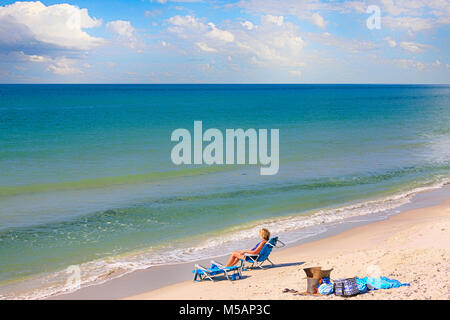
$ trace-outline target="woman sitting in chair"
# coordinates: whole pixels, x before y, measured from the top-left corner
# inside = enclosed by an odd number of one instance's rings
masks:
[[[270,238],[270,232],[266,229],[264,228],[260,230],[260,235],[262,239],[262,241],[257,244],[252,250],[236,251],[233,252],[230,257],[226,265],[226,267],[232,266],[239,262],[242,259],[244,259],[244,254],[258,255],[259,253]]]

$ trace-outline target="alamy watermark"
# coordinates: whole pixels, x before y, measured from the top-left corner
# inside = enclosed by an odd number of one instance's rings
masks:
[[[202,121],[194,121],[194,130],[193,139],[190,130],[182,128],[177,129],[172,132],[171,141],[178,142],[173,148],[171,152],[171,159],[174,164],[179,165],[204,164],[211,165],[215,164],[219,165],[228,164],[247,164],[248,157],[248,164],[261,164],[260,175],[274,175],[278,173],[279,167],[279,129],[270,129],[270,154],[269,156],[268,135],[268,129],[248,129],[244,131],[243,129],[225,129],[225,143],[224,136],[219,129],[211,128],[203,132]],[[208,142],[204,149],[203,142]],[[246,153],[248,145],[248,155]]]
[[[366,25],[369,30],[377,29],[381,29],[381,10],[379,6],[375,5],[369,5],[367,8],[366,13],[371,14],[367,19],[366,21]]]

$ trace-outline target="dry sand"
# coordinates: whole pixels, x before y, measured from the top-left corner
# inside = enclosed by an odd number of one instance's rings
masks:
[[[263,270],[250,270],[244,272],[244,279],[231,282],[227,280],[198,282],[186,281],[127,298],[128,299],[308,299],[344,299],[336,296],[305,296],[282,292],[284,288],[291,288],[302,292],[306,290],[305,267],[320,266],[334,269],[331,275],[332,279],[351,277],[375,276],[378,269],[381,275],[411,284],[411,286],[384,290],[376,290],[350,299],[450,299],[450,198],[438,205],[406,211],[386,220],[358,227],[331,237],[279,251],[274,250],[271,257],[277,266],[267,267]]]

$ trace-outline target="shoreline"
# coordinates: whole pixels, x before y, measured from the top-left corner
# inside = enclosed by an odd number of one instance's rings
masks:
[[[210,299],[224,300],[243,299],[343,299],[334,295],[326,296],[313,296],[295,295],[291,293],[281,293],[284,288],[294,289],[304,293],[306,289],[306,278],[302,269],[306,267],[320,266],[324,269],[334,268],[331,275],[332,279],[351,277],[380,276],[396,279],[403,283],[410,283],[410,286],[386,290],[376,290],[354,297],[358,299],[450,299],[450,279],[447,275],[450,270],[450,197],[447,190],[447,199],[441,199],[439,203],[407,210],[384,220],[360,226],[322,239],[291,247],[272,253],[271,257],[276,267],[244,271],[244,279],[231,282],[227,280],[213,282],[205,281],[198,283],[186,281],[124,298],[131,300],[158,300],[167,299],[174,300],[189,299],[193,300]]]
[[[206,259],[176,264],[155,266],[142,270],[138,270],[100,284],[88,286],[71,293],[60,294],[46,298],[51,300],[58,299],[122,299],[130,297],[138,297],[143,294],[163,290],[169,286],[180,285],[184,283],[192,285],[192,281],[187,281],[192,278],[192,274],[193,264],[198,263],[204,265],[209,265],[210,258]],[[275,263],[277,260],[277,256],[282,255],[284,251],[322,241],[341,235],[345,234],[363,226],[372,226],[415,209],[432,206],[448,198],[450,193],[450,186],[447,185],[435,190],[420,192],[414,195],[410,203],[405,204],[396,209],[401,210],[401,213],[395,213],[386,219],[384,216],[378,217],[374,220],[361,221],[357,219],[343,224],[332,226],[326,232],[290,243],[286,248],[281,249],[277,249],[272,253]],[[213,258],[223,262],[228,255]]]

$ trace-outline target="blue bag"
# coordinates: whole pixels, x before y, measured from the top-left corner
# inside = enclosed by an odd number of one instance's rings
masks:
[[[336,296],[340,296],[349,297],[359,294],[359,291],[356,280],[355,278],[349,278],[345,279],[339,279],[335,280],[335,288],[334,292]]]
[[[397,288],[401,286],[407,286],[411,285],[407,283],[402,283],[399,281],[394,279],[390,279],[386,277],[381,277],[377,278],[371,277],[366,277],[362,278],[357,278],[357,282],[359,283],[363,283],[366,285],[367,289],[373,290],[384,289]]]
[[[328,295],[332,293],[333,293],[334,289],[334,285],[330,283],[325,283],[325,282],[321,284],[318,289],[318,293],[322,295]]]
[[[365,293],[368,289],[366,283],[367,282],[362,279],[358,278],[356,278],[356,281],[358,289],[360,293]]]

